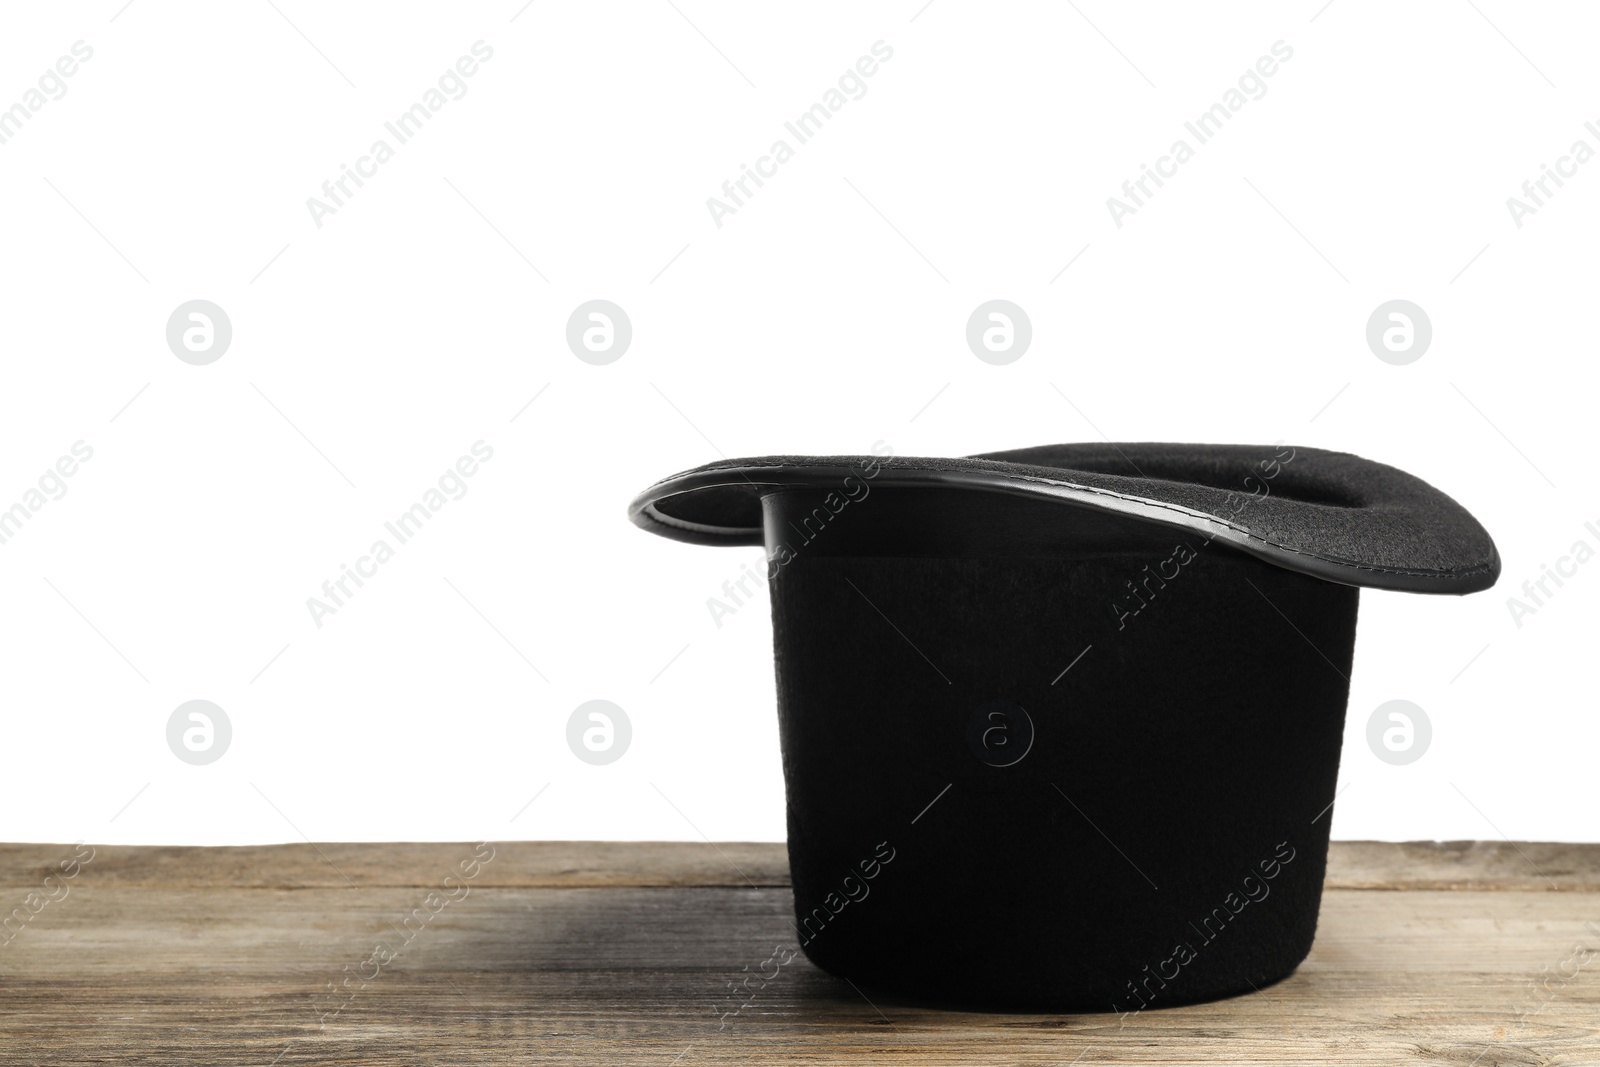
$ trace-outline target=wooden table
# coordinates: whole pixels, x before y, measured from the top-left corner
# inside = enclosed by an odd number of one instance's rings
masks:
[[[1315,951],[1294,977],[1250,997],[1134,1015],[1043,1016],[950,1012],[866,997],[797,958],[735,1015],[729,984],[759,970],[778,945],[792,945],[785,850],[774,844],[503,843],[477,848],[458,844],[298,845],[232,848],[0,845],[0,901],[10,912],[0,936],[0,1062],[7,1064],[436,1064],[563,1063],[688,1065],[710,1063],[1084,1064],[1138,1062],[1473,1064],[1600,1063],[1600,845],[1509,843],[1385,844],[1335,842]]]

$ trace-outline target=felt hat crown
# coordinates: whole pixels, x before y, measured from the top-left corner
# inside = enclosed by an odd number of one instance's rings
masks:
[[[874,456],[768,457],[712,463],[657,482],[631,503],[632,521],[662,536],[703,544],[763,544],[767,547],[797,935],[813,962],[868,989],[964,1005],[1127,1012],[1246,992],[1289,975],[1310,950],[1319,907],[1353,651],[1359,587],[1457,595],[1491,587],[1501,566],[1491,537],[1457,502],[1410,474],[1351,455],[1303,447],[1129,443],[1056,445],[956,459]]]

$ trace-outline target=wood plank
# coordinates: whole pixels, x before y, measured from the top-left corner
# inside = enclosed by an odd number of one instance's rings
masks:
[[[466,842],[436,843],[310,843],[225,847],[93,845],[94,857],[84,869],[98,884],[124,886],[221,886],[295,889],[433,885],[474,848]],[[786,846],[780,843],[600,842],[493,842],[495,857],[480,876],[481,884],[504,887],[707,886],[788,886],[789,876]],[[75,846],[60,844],[0,844],[0,886],[26,887],[37,884]]]
[[[1391,843],[1362,841],[1332,841],[1326,887],[1344,889],[1407,889],[1548,890],[1600,891],[1600,843],[1477,841]]]
[[[101,886],[225,886],[275,888],[339,888],[432,884],[429,872],[446,870],[473,849],[465,843],[299,843],[276,845],[225,847],[93,845],[94,858],[85,868]],[[483,874],[484,884],[502,887],[707,886],[789,886],[787,851],[783,843],[627,842],[495,842],[496,858]],[[1600,844],[1545,842],[1335,842],[1331,843],[1327,887],[1357,889],[1449,889],[1454,888],[1600,891]],[[75,848],[72,844],[0,844],[0,887],[32,888]]]
[[[748,1064],[761,1062],[948,1064],[1039,1063],[1427,1064],[1600,1063],[1600,848],[1568,845],[1338,847],[1350,888],[1329,887],[1313,954],[1294,976],[1253,996],[1133,1015],[1027,1015],[949,1011],[863,994],[795,957],[736,1014],[727,987],[761,968],[777,945],[792,946],[791,896],[784,884],[750,886],[713,868],[720,852],[767,876],[782,865],[782,845],[502,845],[459,898],[432,909],[425,902],[470,845],[321,845],[358,885],[353,889],[308,846],[250,850],[102,850],[0,947],[0,1063],[259,1064]],[[41,870],[72,847],[0,847],[8,901]],[[378,944],[396,952],[386,964],[369,963]],[[1516,866],[1547,868],[1526,879]]]

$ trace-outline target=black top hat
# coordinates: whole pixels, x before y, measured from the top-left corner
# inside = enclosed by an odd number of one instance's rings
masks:
[[[769,457],[712,463],[658,482],[632,502],[632,520],[666,537],[706,544],[765,544],[768,553],[797,936],[814,963],[867,987],[959,1004],[1126,1012],[1245,992],[1289,975],[1311,948],[1321,894],[1361,586],[1429,593],[1468,593],[1491,587],[1500,569],[1492,538],[1457,502],[1408,473],[1347,454],[1279,445],[1068,444],[954,459],[860,457]]]

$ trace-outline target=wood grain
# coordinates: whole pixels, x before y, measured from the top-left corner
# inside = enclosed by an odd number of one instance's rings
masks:
[[[475,877],[462,881],[457,864],[473,855],[471,844],[333,844],[221,849],[99,847],[71,879],[56,869],[72,845],[0,845],[0,908],[22,908],[0,940],[0,1063],[182,1064],[748,1064],[761,1062],[947,1064],[1039,1063],[1456,1064],[1600,1063],[1600,846],[1526,843],[1336,844],[1314,953],[1293,977],[1248,997],[1129,1016],[970,1014],[868,997],[796,958],[739,1010],[727,989],[791,942],[786,860],[782,844],[500,843]],[[381,944],[394,958],[375,962]]]
[[[178,886],[282,888],[342,888],[433,884],[432,872],[446,870],[472,849],[460,843],[310,843],[236,847],[148,846],[95,846],[94,883],[104,886]],[[784,887],[790,884],[786,846],[781,843],[561,842],[495,842],[496,857],[477,883],[497,887],[559,888],[704,886]],[[1600,844],[1465,841],[1404,843],[1339,841],[1331,843],[1327,884],[1329,889],[1547,889],[1600,891]],[[74,847],[69,844],[0,844],[0,887],[33,888]]]

